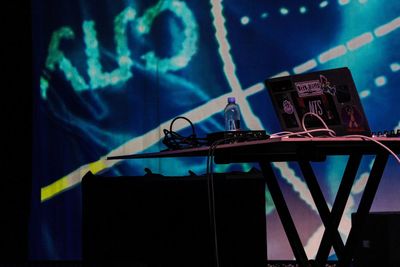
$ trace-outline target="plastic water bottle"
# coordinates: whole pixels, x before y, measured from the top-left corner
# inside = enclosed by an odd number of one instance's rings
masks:
[[[236,102],[235,97],[228,97],[228,102],[224,110],[225,124],[225,130],[228,131],[236,131],[240,130],[240,122],[241,118],[239,105]]]

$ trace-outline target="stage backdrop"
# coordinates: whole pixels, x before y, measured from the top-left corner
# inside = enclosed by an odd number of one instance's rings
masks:
[[[35,259],[81,259],[81,179],[89,170],[96,174],[119,175],[144,175],[144,167],[165,175],[188,175],[189,170],[199,174],[205,174],[205,159],[178,159],[107,161],[106,156],[164,150],[162,129],[169,128],[171,120],[178,116],[185,116],[193,122],[198,136],[203,137],[208,133],[223,130],[223,110],[228,96],[236,96],[241,108],[244,128],[252,130],[265,129],[269,134],[280,130],[263,82],[268,77],[347,66],[352,72],[372,130],[400,129],[399,51],[400,45],[400,2],[388,0],[264,1],[232,0],[226,1],[210,0],[95,0],[33,0],[33,88],[34,92],[33,173],[32,215],[30,227],[30,258]],[[313,202],[296,165],[281,163],[274,165],[290,201],[289,205],[309,256],[314,257],[323,229]],[[391,156],[372,210],[386,211],[400,210],[399,181],[399,166]],[[292,254],[267,190],[268,253],[269,259],[293,259]],[[338,156],[329,158],[325,164],[319,163],[317,174],[329,204],[333,201],[347,158]],[[358,200],[373,159],[366,157],[363,162],[340,228],[341,234],[346,237],[350,224],[350,216]],[[252,165],[220,165],[214,171],[249,170]],[[174,129],[184,135],[190,135],[189,124],[181,119],[174,124]]]

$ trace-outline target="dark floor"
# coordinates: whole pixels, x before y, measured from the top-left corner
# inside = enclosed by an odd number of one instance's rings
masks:
[[[267,267],[298,267],[299,265],[294,261],[269,261],[271,262],[267,263]],[[325,267],[332,267],[336,266],[336,262],[330,262],[326,264]]]
[[[0,267],[84,267],[88,266],[79,261],[33,261],[35,262],[21,263],[0,263]],[[299,265],[294,261],[269,261],[266,265],[266,267],[298,267]],[[121,263],[104,263],[100,264],[90,264],[89,267],[95,266],[120,267],[125,267],[123,266],[132,267],[152,267],[150,266],[142,266],[144,265],[139,266],[126,263],[121,264]],[[329,262],[325,267],[332,267],[336,266],[336,262]],[[245,267],[252,267],[250,266],[242,266]],[[192,267],[190,266],[184,266],[187,267]],[[161,266],[156,266],[159,267]],[[174,266],[177,267],[179,266]]]

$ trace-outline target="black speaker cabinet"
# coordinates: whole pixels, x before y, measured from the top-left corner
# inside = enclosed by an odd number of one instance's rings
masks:
[[[209,211],[208,179],[204,176],[168,177],[154,175],[139,177],[122,176],[116,177],[106,177],[93,174],[89,172],[82,179],[83,206],[83,259],[84,263],[101,262],[129,262],[131,266],[151,267],[156,266],[201,266],[208,267],[217,266],[215,245],[217,243],[219,267],[250,266],[265,266],[267,258],[266,247],[265,194],[265,182],[260,174],[240,173],[214,174],[216,238],[213,229],[213,221]]]
[[[370,267],[375,266],[396,267],[400,267],[400,212],[374,212],[369,214],[363,226],[361,226],[362,231],[360,241],[357,245],[355,251],[354,263],[355,267]],[[352,214],[352,224],[357,226],[358,222],[356,214]]]

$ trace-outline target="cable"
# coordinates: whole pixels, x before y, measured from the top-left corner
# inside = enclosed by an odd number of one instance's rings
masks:
[[[394,151],[393,151],[385,145],[379,141],[374,139],[373,137],[370,137],[362,135],[346,135],[342,137],[348,138],[357,137],[364,139],[366,139],[372,141],[381,146],[385,149],[391,154],[393,155],[400,165],[400,158],[396,155]]]
[[[321,129],[316,129],[308,130],[300,132],[283,132],[275,133],[270,135],[270,138],[279,138],[286,137],[297,136],[306,138],[307,137],[303,135],[306,134],[318,132],[327,132],[330,134],[335,134],[335,132],[334,131],[330,129],[320,128]],[[309,134],[308,138],[312,138],[315,137],[311,135],[311,137]]]
[[[209,204],[209,209],[210,223],[212,228],[214,241],[215,257],[216,263],[216,267],[219,267],[219,257],[218,246],[217,227],[216,214],[215,207],[216,209],[215,202],[215,196],[214,183],[212,162],[213,160],[215,149],[222,143],[233,140],[235,138],[231,137],[230,138],[226,138],[218,140],[214,142],[209,146],[207,158],[207,168],[206,168],[208,196]]]
[[[307,131],[307,129],[305,125],[305,119],[308,115],[313,116],[320,120],[324,127],[323,129],[329,129],[329,128],[325,122],[320,116],[316,114],[311,112],[306,112],[302,117],[302,126],[304,131]],[[331,132],[329,132],[329,134],[331,137],[335,137],[336,135],[337,134],[333,131]],[[313,137],[313,136],[308,133],[307,134],[308,136]]]
[[[328,127],[324,120],[318,115],[314,113],[310,112],[308,112],[303,115],[302,120],[302,128],[305,130],[301,132],[287,132],[289,131],[280,132],[273,134],[270,135],[270,138],[278,138],[294,136],[301,136],[306,133],[309,138],[313,138],[315,137],[311,135],[311,133],[318,132],[326,132],[332,137],[336,137],[336,133]],[[400,164],[400,159],[396,154],[395,152],[381,142],[371,137],[363,135],[345,135],[341,137],[348,138],[356,137],[372,141],[382,147],[395,157],[395,158]],[[305,125],[305,120],[306,116],[310,116],[308,115],[318,118],[321,122],[325,128],[321,128],[309,130],[308,131]]]
[[[356,137],[369,140],[381,146],[382,147],[395,157],[399,164],[400,162],[400,158],[388,147],[379,141],[371,137],[363,135],[359,135],[355,134],[357,135],[345,135],[342,137],[349,138]],[[309,113],[305,113],[302,118],[302,126],[303,128],[311,138],[314,137],[308,133],[311,131],[308,131],[307,130],[305,126],[305,118],[307,115],[311,115],[314,116],[320,120],[324,126],[327,131],[329,129],[327,125],[321,117],[314,113],[308,112]],[[336,135],[334,131],[329,131],[330,136],[335,137],[336,137]]]
[[[331,129],[329,129],[329,128],[322,118],[316,114],[311,112],[308,112],[303,115],[302,120],[302,127],[304,131],[298,132],[294,132],[286,131],[275,133],[270,135],[270,138],[274,138],[285,137],[295,136],[304,137],[303,135],[305,134],[310,138],[314,137],[310,134],[312,133],[321,132],[326,132],[332,137],[336,137],[336,132]],[[306,128],[305,123],[305,118],[308,116],[313,116],[320,120],[324,127],[325,128],[320,128],[309,130]]]
[[[164,138],[162,142],[171,150],[176,150],[185,148],[189,148],[202,146],[206,144],[205,139],[203,138],[198,138],[195,131],[195,128],[192,122],[187,118],[182,116],[178,116],[171,121],[170,128],[169,130],[165,129],[163,129],[164,134]],[[174,122],[179,119],[183,119],[187,121],[190,125],[192,130],[192,134],[186,137],[179,134],[173,131],[173,126]]]

